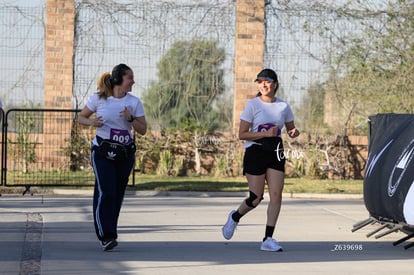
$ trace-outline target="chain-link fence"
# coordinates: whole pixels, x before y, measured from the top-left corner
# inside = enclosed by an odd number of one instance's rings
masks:
[[[38,107],[43,106],[44,74],[45,38],[45,9],[44,5],[38,1],[33,1],[32,5],[27,6],[25,5],[7,4],[11,1],[0,1],[0,58],[1,62],[0,73],[0,100],[3,104],[3,108],[30,107]]]
[[[225,51],[225,60],[222,65],[225,78],[226,94],[233,95],[235,23],[235,0],[197,1],[130,1],[120,0],[102,1],[76,0],[76,7],[73,105],[74,109],[83,108],[86,100],[96,89],[96,80],[102,73],[111,70],[113,66],[119,63],[125,63],[134,69],[135,83],[133,93],[140,96],[147,91],[153,82],[159,79],[159,61],[177,41],[206,40],[215,40]],[[357,20],[374,20],[362,16],[346,17],[342,10],[333,5],[324,7],[291,1],[272,0],[265,2],[265,67],[272,67],[278,72],[281,84],[280,96],[288,101],[295,110],[299,127],[301,117],[310,117],[309,113],[303,110],[302,104],[307,101],[307,93],[312,86],[327,79],[335,51],[339,51],[338,41],[357,31]],[[0,98],[6,111],[23,108],[41,108],[44,104],[43,91],[45,43],[45,1],[26,1],[10,4],[10,1],[0,0],[0,58],[2,62],[0,84]],[[46,141],[39,141],[46,129],[43,123],[35,126],[37,132],[32,133],[29,140],[24,139],[24,129],[12,124],[29,119],[21,112],[11,111],[8,115],[9,120],[7,141],[10,147],[7,156],[8,172],[17,171],[7,175],[7,183],[26,183],[25,174],[30,173],[36,165],[46,165],[33,170],[65,170],[74,172],[75,167],[69,160],[75,156],[65,155],[69,159],[57,158],[49,159],[40,155]],[[71,149],[66,140],[62,140],[59,148],[51,149],[58,155],[67,154],[66,149]],[[65,123],[61,125],[69,133],[59,136],[70,138],[70,131],[77,129],[74,125]],[[45,114],[33,111],[32,116],[41,120],[54,119]],[[64,113],[67,121],[72,121],[74,113]],[[31,150],[36,153],[36,164],[32,160]],[[89,182],[86,178],[77,178],[78,181]],[[331,112],[332,117],[339,112]],[[13,161],[14,157],[21,161]]]
[[[74,109],[83,107],[88,96],[96,90],[96,81],[102,73],[111,70],[113,66],[119,63],[125,63],[134,69],[136,83],[132,92],[139,96],[148,89],[150,82],[159,80],[157,64],[175,42],[197,40],[216,40],[221,48],[225,49],[226,57],[223,67],[225,77],[226,91],[230,96],[233,92],[233,64],[235,33],[235,4],[233,0],[199,1],[185,1],[181,0],[164,2],[142,1],[101,1],[76,0],[76,11],[74,73],[73,103]],[[355,23],[335,20],[335,10],[317,10],[310,7],[283,5],[283,1],[266,1],[266,17],[265,66],[274,68],[280,75],[282,96],[288,100],[294,108],[300,108],[309,86],[327,78],[328,58],[327,54],[337,46],[318,33],[323,25],[336,25],[338,39],[348,31],[355,31]],[[11,5],[9,1],[1,0],[0,5],[0,57],[2,61],[0,85],[0,97],[7,108],[27,106],[41,107],[43,103],[45,8],[45,1],[27,1],[23,4],[15,4]],[[303,27],[308,24],[314,31],[306,32]]]
[[[103,72],[110,71],[115,64],[122,63],[128,64],[134,71],[135,84],[132,92],[139,96],[147,91],[150,83],[158,80],[159,68],[157,67],[160,60],[171,48],[174,43],[180,41],[217,41],[219,47],[225,49],[225,60],[223,64],[227,92],[232,93],[235,22],[235,6],[233,1],[171,1],[167,2],[157,1],[141,1],[124,4],[114,1],[104,1],[94,4],[90,1],[77,1],[76,12],[76,36],[74,65],[75,69],[74,90],[75,107],[83,107],[88,96],[96,90],[96,81]]]

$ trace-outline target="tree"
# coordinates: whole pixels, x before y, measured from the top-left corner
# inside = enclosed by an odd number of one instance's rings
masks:
[[[220,116],[227,110],[220,110],[217,106],[217,98],[225,92],[225,86],[223,80],[223,72],[221,66],[225,58],[225,54],[224,49],[219,49],[216,41],[197,41],[181,41],[174,43],[170,49],[157,65],[158,75],[158,82],[152,82],[149,86],[148,90],[143,94],[143,100],[146,113],[152,123],[158,124],[161,128],[178,127],[183,124],[193,123],[197,126],[209,130],[213,130],[219,127],[220,123]]]
[[[323,85],[318,83],[313,85],[308,89],[303,101],[304,102],[301,108],[298,113],[300,120],[306,122],[301,126],[304,131],[309,133],[318,132],[322,129],[326,129],[326,126],[324,122],[324,116],[325,110],[324,101],[325,91]]]
[[[412,113],[414,109],[414,85],[413,80],[414,67],[413,63],[414,49],[412,42],[414,38],[414,0],[360,0],[338,1],[327,0],[317,1],[300,1],[272,0],[271,11],[279,18],[280,24],[290,35],[297,48],[322,67],[321,78],[306,87],[309,93],[314,94],[313,88],[322,83],[319,94],[320,98],[324,97],[324,121],[328,123],[330,131],[341,135],[352,134],[366,134],[367,118],[370,114],[391,112],[406,113]],[[321,121],[314,121],[308,116],[301,122],[314,130]],[[305,99],[300,109],[308,109],[309,101]],[[316,110],[318,106],[310,106]]]
[[[354,133],[358,133],[358,126],[363,125],[369,115],[377,113],[414,113],[414,83],[413,79],[414,71],[414,47],[412,42],[414,38],[414,12],[413,1],[402,0],[391,2],[386,10],[352,12],[343,10],[343,15],[355,18],[364,16],[365,20],[361,20],[361,31],[342,40],[341,49],[336,57],[332,67],[330,80],[325,83],[326,90],[333,93],[340,108],[345,111],[342,119],[343,123],[341,131],[345,136],[350,128]]]

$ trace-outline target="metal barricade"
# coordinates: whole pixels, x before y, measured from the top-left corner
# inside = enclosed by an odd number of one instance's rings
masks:
[[[79,125],[76,121],[79,110],[39,109],[10,109],[3,115],[2,140],[2,166],[1,181],[3,186],[26,186],[24,193],[30,192],[30,186],[66,186],[70,187],[89,186],[94,185],[94,175],[90,163],[90,142],[93,129]]]

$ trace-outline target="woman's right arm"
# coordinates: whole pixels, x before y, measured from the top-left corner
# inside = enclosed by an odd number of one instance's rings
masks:
[[[93,113],[89,108],[85,107],[84,108],[78,115],[78,122],[83,125],[97,127],[101,127],[103,124],[101,117],[97,117],[93,119],[90,118]]]
[[[273,127],[271,128],[267,131],[255,132],[251,132],[250,129],[251,123],[248,122],[243,120],[240,120],[239,133],[239,139],[242,140],[256,140],[267,137],[273,137],[277,135],[277,127]]]

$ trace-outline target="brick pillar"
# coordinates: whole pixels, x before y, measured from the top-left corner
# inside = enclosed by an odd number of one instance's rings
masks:
[[[74,40],[75,12],[75,5],[74,0],[47,0],[46,9],[45,58],[45,78],[44,89],[45,108],[49,108],[72,109],[73,70]]]
[[[75,0],[47,0],[46,7],[45,56],[44,102],[44,108],[59,109],[72,109],[73,69],[74,43],[75,11]],[[43,153],[43,159],[38,159],[39,162],[44,161],[50,169],[62,170],[69,161],[69,156],[63,153],[65,147],[67,146],[71,139],[70,130],[73,122],[69,119],[62,119],[62,117],[69,117],[67,113],[60,114],[56,112],[44,113],[44,126],[43,133],[39,138],[40,142],[47,145],[52,144],[56,147],[49,147],[48,151]]]
[[[264,54],[264,18],[265,12],[264,10],[265,0],[236,0],[236,27],[235,50],[235,64],[234,87],[233,123],[233,132],[237,135],[240,122],[240,117],[241,113],[244,108],[247,101],[255,96],[257,92],[254,80],[258,72],[262,69]]]

